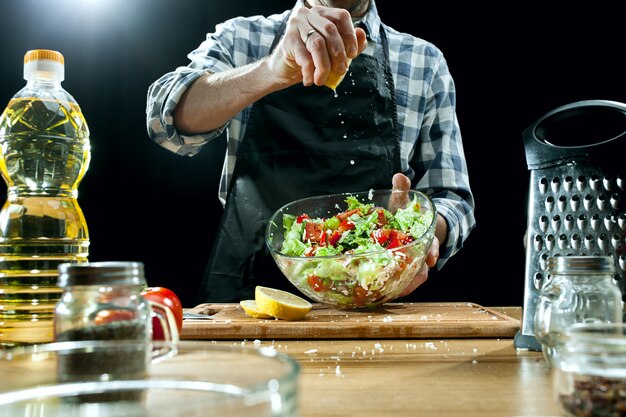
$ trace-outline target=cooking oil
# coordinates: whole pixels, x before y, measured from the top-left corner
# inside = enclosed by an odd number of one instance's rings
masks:
[[[90,160],[90,143],[87,123],[77,102],[61,85],[64,78],[64,58],[58,51],[34,50],[26,53],[24,60],[24,76],[27,85],[15,94],[0,117],[0,171],[7,185],[7,199],[0,213],[0,345],[29,344],[53,341],[53,324],[54,310],[62,291],[57,285],[58,265],[65,262],[75,263],[88,262],[89,234],[85,218],[77,200],[77,188],[88,168]]]

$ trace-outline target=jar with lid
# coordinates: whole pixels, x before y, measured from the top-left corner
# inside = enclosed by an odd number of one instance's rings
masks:
[[[613,258],[609,256],[556,256],[548,259],[547,267],[550,278],[549,282],[541,289],[534,319],[535,337],[542,346],[543,353],[550,366],[554,366],[558,361],[559,353],[564,342],[564,332],[572,325],[578,323],[621,323],[623,315],[622,295],[620,290],[613,281],[615,266]]]
[[[135,340],[147,342],[151,340],[151,309],[148,302],[142,297],[141,292],[146,283],[143,264],[138,262],[92,262],[79,264],[64,263],[59,266],[59,274],[58,285],[63,291],[60,299],[55,308],[54,323],[55,341],[104,340]]]
[[[142,297],[141,291],[146,283],[143,264],[138,262],[93,262],[80,264],[64,263],[59,266],[59,276],[57,284],[62,290],[61,298],[56,305],[54,317],[54,338],[56,342],[91,343],[115,343],[116,349],[98,349],[88,348],[83,351],[76,349],[58,356],[57,374],[60,381],[75,381],[125,379],[140,378],[145,376],[150,358],[151,322],[151,309],[148,301]],[[104,401],[110,399],[97,396],[93,400]],[[110,400],[119,400],[124,398],[115,397]]]
[[[623,416],[626,409],[626,323],[580,323],[570,326],[566,331],[558,362],[553,371],[553,390],[555,399],[567,416]]]

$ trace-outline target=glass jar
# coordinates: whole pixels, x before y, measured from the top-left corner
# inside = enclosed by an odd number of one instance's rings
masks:
[[[146,284],[143,264],[138,262],[94,262],[79,264],[63,264],[59,266],[58,286],[64,290],[55,309],[54,323],[55,341],[102,340],[118,339],[123,340],[137,340],[147,342],[151,340],[151,310],[147,301],[142,297],[141,292]]]
[[[554,393],[555,399],[560,405],[567,416],[623,416],[626,410],[626,323],[585,323],[570,326],[565,333],[563,346],[553,372]]]
[[[576,323],[621,323],[623,315],[622,296],[621,291],[613,281],[615,266],[613,258],[609,256],[558,256],[549,258],[547,268],[551,279],[540,291],[535,317],[534,330],[537,341],[541,343],[544,356],[551,366],[555,366],[563,341],[564,331],[570,326]]]

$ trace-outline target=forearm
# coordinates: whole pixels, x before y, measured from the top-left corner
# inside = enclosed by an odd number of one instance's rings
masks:
[[[209,73],[197,79],[182,96],[173,113],[176,129],[185,134],[196,134],[213,130],[222,126],[239,112],[264,96],[287,86],[284,82],[280,82],[274,77],[268,76],[271,74],[268,59],[263,59],[254,63],[238,68],[218,73]]]

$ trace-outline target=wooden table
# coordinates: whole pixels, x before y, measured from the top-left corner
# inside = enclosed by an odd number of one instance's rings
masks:
[[[299,417],[319,416],[338,417],[390,416],[467,417],[561,416],[558,404],[553,400],[550,370],[540,352],[515,350],[512,338],[391,339],[311,340],[219,340],[210,342],[225,345],[243,345],[270,346],[295,358],[302,365],[299,386]],[[521,315],[521,308],[491,307],[497,311],[519,319]]]

